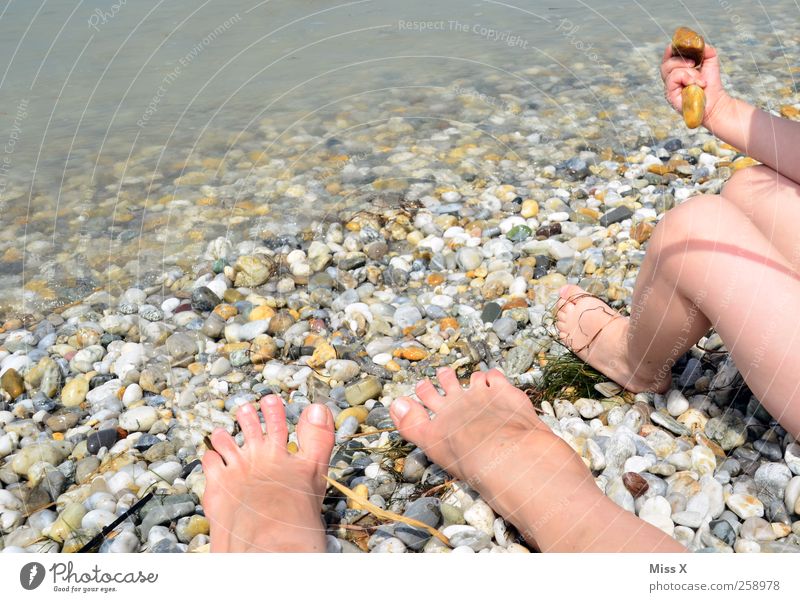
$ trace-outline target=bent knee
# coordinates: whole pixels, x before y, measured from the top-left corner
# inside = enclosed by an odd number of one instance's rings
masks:
[[[742,211],[727,199],[719,195],[699,195],[688,199],[665,214],[655,229],[650,240],[649,251],[659,253],[669,248],[691,247],[691,241],[725,241],[735,237],[737,232],[745,228],[749,221]]]
[[[775,188],[778,177],[775,171],[764,165],[757,165],[735,171],[731,177],[724,185],[721,191],[721,195],[747,212],[752,205],[752,201],[766,191],[770,187]]]

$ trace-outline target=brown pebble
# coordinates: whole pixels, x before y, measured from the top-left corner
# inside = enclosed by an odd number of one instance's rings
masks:
[[[703,37],[694,31],[686,27],[678,27],[673,35],[672,42],[672,50],[673,56],[678,56],[693,61],[697,67],[702,63],[705,45]]]
[[[634,498],[638,498],[648,490],[649,486],[648,482],[640,475],[634,472],[627,472],[623,474],[622,479],[624,485],[628,491],[632,494]]]
[[[536,230],[536,239],[546,239],[551,237],[557,235],[561,234],[562,230],[561,223],[557,222],[544,226],[542,226]]]

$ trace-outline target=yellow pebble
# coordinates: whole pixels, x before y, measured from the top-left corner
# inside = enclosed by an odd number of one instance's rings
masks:
[[[336,416],[335,423],[335,428],[338,429],[347,418],[351,416],[355,417],[359,424],[361,424],[366,420],[369,410],[363,406],[354,406],[345,409]]]
[[[292,441],[290,441],[287,445],[287,451],[292,454],[294,454],[298,453],[299,449],[296,443]]]
[[[525,199],[522,204],[520,215],[525,218],[530,218],[538,216],[539,208],[538,203],[532,199]]]
[[[268,319],[274,316],[276,312],[270,307],[266,305],[261,305],[253,308],[250,312],[248,318],[251,321],[261,320]]]
[[[360,498],[367,499],[369,495],[368,487],[364,484],[360,483],[353,488],[353,493]],[[353,499],[349,499],[347,504],[350,509],[363,510],[364,506],[360,503]]]

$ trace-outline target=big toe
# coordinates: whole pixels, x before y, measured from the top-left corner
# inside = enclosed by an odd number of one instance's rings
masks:
[[[325,468],[329,465],[330,458],[334,443],[334,421],[329,409],[324,404],[312,403],[301,414],[297,427],[297,439],[302,456],[318,465],[320,469]]]

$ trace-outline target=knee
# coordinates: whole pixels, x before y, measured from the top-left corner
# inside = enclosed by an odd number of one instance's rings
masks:
[[[708,238],[716,229],[711,227],[725,210],[731,207],[720,195],[699,195],[690,198],[667,212],[662,218],[656,227],[650,240],[650,249],[658,250],[677,243],[684,243],[694,238]]]
[[[746,212],[751,205],[752,200],[760,194],[768,184],[775,185],[777,174],[767,166],[758,165],[735,171],[731,177],[722,188],[721,195],[741,209]]]

